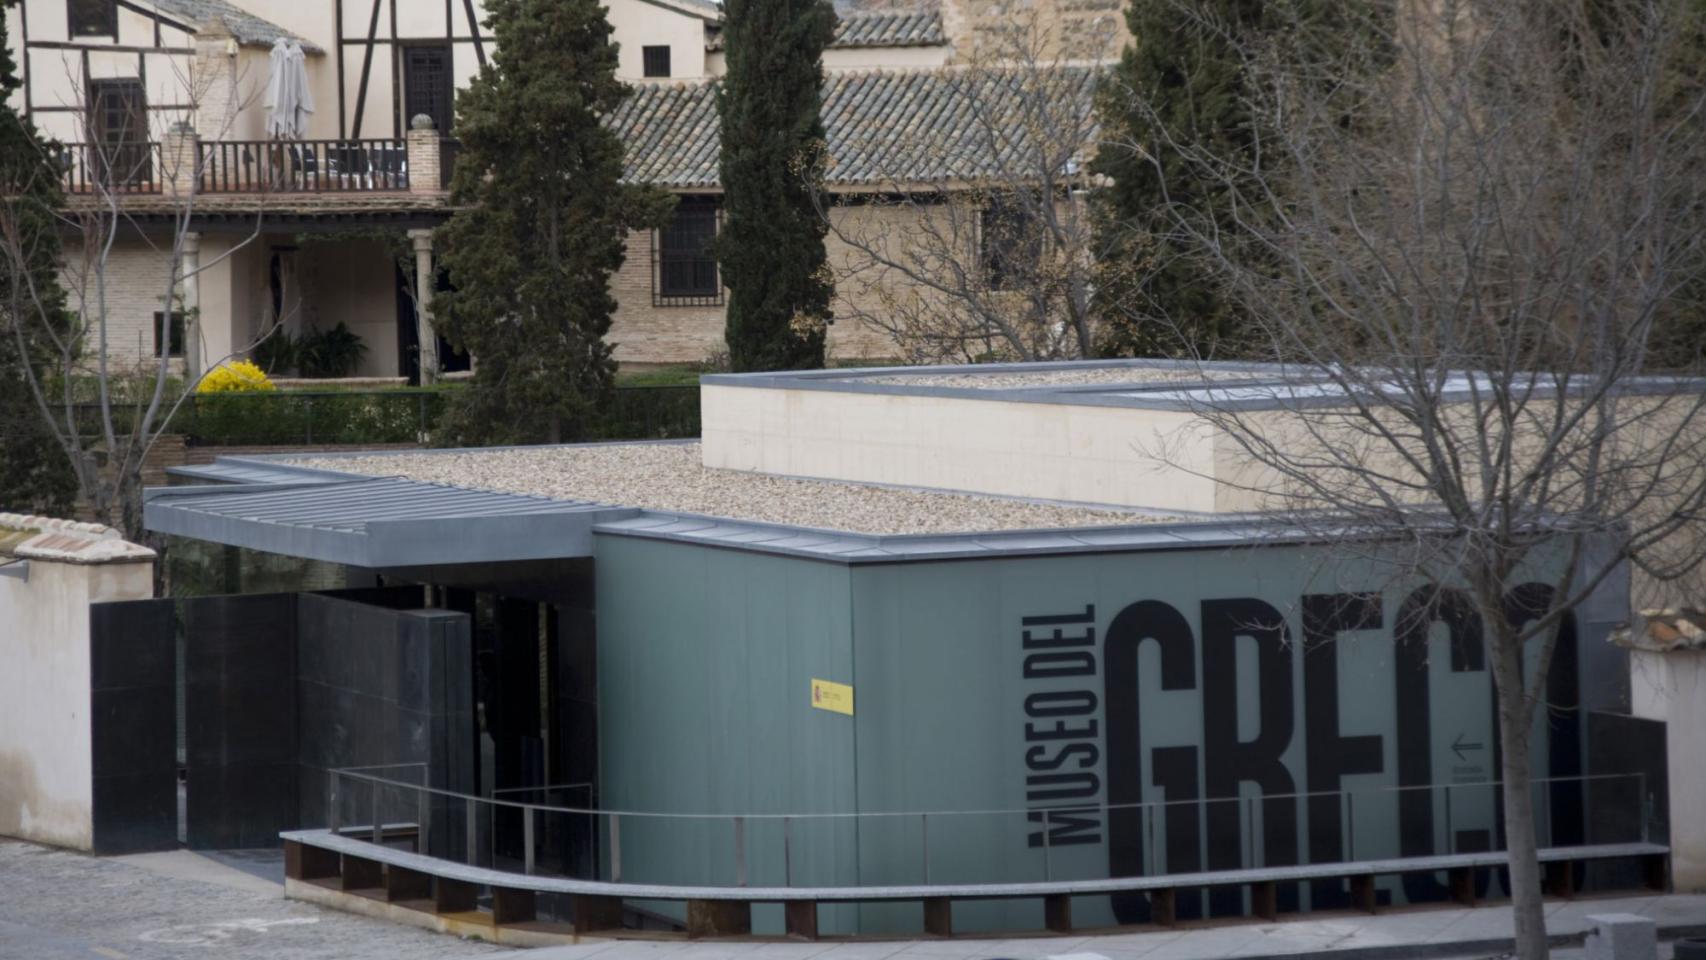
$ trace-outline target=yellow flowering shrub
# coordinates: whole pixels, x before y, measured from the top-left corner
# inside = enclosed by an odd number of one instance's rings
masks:
[[[197,392],[202,394],[244,392],[262,392],[276,390],[275,386],[259,367],[247,360],[225,362],[207,374],[197,387]]]

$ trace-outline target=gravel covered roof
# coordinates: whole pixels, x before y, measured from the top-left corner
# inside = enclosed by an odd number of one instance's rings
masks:
[[[660,511],[869,534],[956,533],[1113,526],[1157,522],[1171,518],[1143,512],[834,481],[800,479],[703,467],[698,442],[609,444],[296,459],[293,463],[359,474],[390,476],[457,486],[636,507]]]
[[[829,75],[824,82],[822,114],[831,161],[826,178],[830,184],[879,186],[898,183],[930,183],[1030,174],[1032,146],[1023,116],[1037,114],[1041,97],[1053,102],[1045,114],[1055,118],[1074,115],[1093,125],[1093,96],[1098,70],[1076,66],[1026,70],[975,70],[952,67],[902,71],[850,71]],[[717,187],[720,143],[715,80],[674,84],[643,84],[611,115],[610,124],[626,144],[626,180],[676,188]]]

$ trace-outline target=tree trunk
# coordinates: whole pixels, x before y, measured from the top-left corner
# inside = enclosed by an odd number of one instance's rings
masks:
[[[1524,709],[1522,651],[1510,638],[1510,631],[1498,630],[1498,649],[1492,651],[1499,698],[1499,728],[1503,790],[1504,827],[1508,857],[1516,955],[1521,960],[1544,960],[1548,955],[1541,876],[1539,864],[1529,746],[1533,717]]]

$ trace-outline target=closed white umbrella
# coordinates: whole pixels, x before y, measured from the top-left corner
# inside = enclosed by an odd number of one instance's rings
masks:
[[[294,114],[295,136],[299,138],[306,135],[310,116],[314,110],[314,103],[307,76],[305,55],[299,42],[293,38],[287,42],[287,62],[292,85]]]
[[[296,118],[294,78],[290,72],[288,45],[286,38],[275,39],[269,57],[269,73],[266,106],[266,130],[269,137],[282,138],[295,138],[297,134],[295,123]]]
[[[266,127],[269,136],[281,139],[300,139],[305,135],[309,116],[314,110],[312,95],[309,89],[304,54],[299,43],[295,39],[279,38],[274,42],[269,58],[269,73]]]

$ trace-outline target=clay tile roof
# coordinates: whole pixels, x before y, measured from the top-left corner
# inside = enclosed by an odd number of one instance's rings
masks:
[[[117,531],[103,525],[12,513],[0,513],[0,556],[89,564],[133,561],[154,558],[154,551],[122,539]]]
[[[879,11],[857,11],[840,13],[835,32],[830,44],[831,48],[861,48],[927,46],[944,45],[947,41],[943,31],[940,12],[936,10],[883,10]],[[707,40],[706,49],[712,51],[724,49],[723,39],[719,31]]]
[[[838,24],[831,47],[888,47],[938,45],[945,43],[940,14],[936,11],[886,11],[843,15]]]
[[[168,16],[186,21],[188,25],[200,30],[209,27],[216,21],[222,20],[235,38],[244,45],[269,45],[279,38],[297,38],[306,52],[319,53],[324,52],[320,47],[291,33],[284,28],[238,7],[226,0],[152,0],[152,5]]]
[[[1634,627],[1624,626],[1613,634],[1612,640],[1621,645],[1643,649],[1665,651],[1681,649],[1706,649],[1706,611],[1692,608],[1659,610],[1642,610]]]
[[[1048,117],[1076,116],[1082,124],[1094,124],[1093,95],[1097,71],[1088,67],[1059,67],[1033,74],[1017,71],[969,71],[953,68],[895,72],[881,71],[836,73],[825,79],[822,111],[831,163],[827,178],[831,184],[881,186],[888,184],[978,180],[1027,171],[1030,144],[1022,114],[1040,95],[1054,100]],[[717,186],[719,142],[714,80],[696,83],[639,85],[609,121],[628,146],[625,179],[679,189]]]

